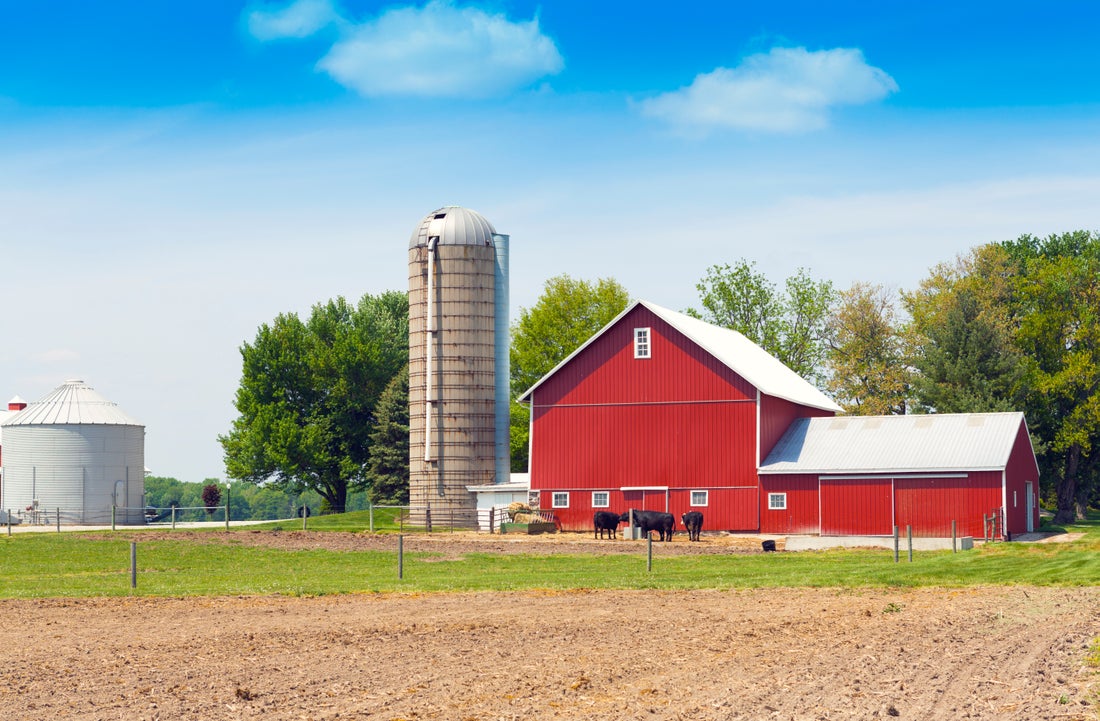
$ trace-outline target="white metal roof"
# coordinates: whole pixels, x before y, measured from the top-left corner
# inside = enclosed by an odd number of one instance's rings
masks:
[[[24,410],[10,414],[0,424],[6,427],[32,425],[61,425],[90,424],[142,426],[142,424],[125,413],[114,403],[109,401],[81,380],[68,380],[40,400],[29,404]]]
[[[825,394],[739,332],[710,324],[706,322],[640,299],[633,303],[521,396],[520,401],[524,400],[544,381],[638,305],[645,307],[698,345],[765,394],[815,408],[839,412],[844,410]]]
[[[760,473],[874,474],[879,473],[999,470],[1006,466],[1018,431],[1025,422],[1022,412],[1002,413],[940,414],[893,416],[856,416],[798,419],[791,425],[761,466]]]
[[[492,224],[479,213],[459,206],[446,206],[427,214],[414,230],[410,239],[409,248],[413,248],[427,246],[429,237],[438,237],[438,245],[492,245],[492,237],[496,232]]]

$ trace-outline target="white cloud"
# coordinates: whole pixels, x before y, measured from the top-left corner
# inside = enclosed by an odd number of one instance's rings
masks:
[[[338,81],[365,96],[487,97],[525,86],[546,75],[560,72],[564,63],[553,41],[541,33],[537,19],[525,22],[512,22],[502,15],[492,15],[474,7],[459,8],[447,0],[434,0],[422,8],[406,7],[388,10],[373,21],[351,27],[317,65]]]
[[[341,21],[340,16],[329,0],[296,0],[277,10],[269,12],[258,10],[250,11],[247,16],[247,26],[250,33],[259,40],[266,41],[288,38],[303,38],[311,35],[330,24]]]
[[[843,48],[811,52],[803,48],[774,48],[768,53],[749,56],[736,68],[718,68],[712,72],[697,76],[690,86],[643,101],[640,106],[643,113],[681,127],[703,130],[722,128],[774,132],[800,132],[818,129],[826,126],[829,109],[835,106],[861,104],[881,99],[898,90],[897,84],[885,71],[867,64],[860,50]]]
[[[80,353],[69,349],[51,349],[35,355],[34,360],[42,363],[53,364],[68,363],[76,361],[80,359]]]

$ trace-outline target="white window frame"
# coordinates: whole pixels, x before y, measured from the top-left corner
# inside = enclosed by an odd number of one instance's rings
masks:
[[[610,493],[607,491],[597,491],[592,493],[592,508],[608,508],[610,505]],[[603,497],[603,503],[597,503],[597,497]]]
[[[691,507],[707,507],[709,504],[709,491],[705,490],[690,490],[689,501]],[[702,494],[702,503],[696,501],[697,494]]]
[[[652,337],[651,328],[647,327],[634,328],[634,359],[648,359],[652,357]]]
[[[569,492],[552,492],[551,496],[552,504],[552,508],[569,508]]]
[[[787,510],[787,493],[768,493],[768,510]]]

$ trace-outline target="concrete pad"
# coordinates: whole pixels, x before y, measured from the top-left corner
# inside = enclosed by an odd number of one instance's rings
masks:
[[[786,551],[817,550],[840,547],[845,548],[886,548],[892,550],[894,546],[893,536],[787,536],[785,546]],[[952,550],[952,538],[921,538],[912,538],[913,549],[921,551],[942,550]],[[965,536],[956,539],[956,549],[961,550],[970,550],[975,546],[973,537]],[[907,538],[898,538],[898,550],[907,552],[909,547]]]

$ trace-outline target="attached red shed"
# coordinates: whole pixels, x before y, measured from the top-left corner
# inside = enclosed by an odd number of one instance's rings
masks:
[[[755,531],[760,527],[758,464],[796,417],[831,416],[841,409],[832,400],[739,333],[638,300],[525,393],[519,401],[531,403],[530,479],[544,510],[552,510],[566,530],[591,530],[593,510],[625,511],[630,508],[673,512],[677,517],[689,510],[703,510],[708,529]]]
[[[762,492],[761,533],[819,533],[823,535],[892,535],[894,527],[911,528],[914,536],[950,537],[953,521],[957,535],[980,537],[990,534],[1004,538],[1035,530],[1038,525],[1038,469],[1023,413],[977,413],[796,419],[759,469]],[[996,518],[995,524],[982,520]]]

